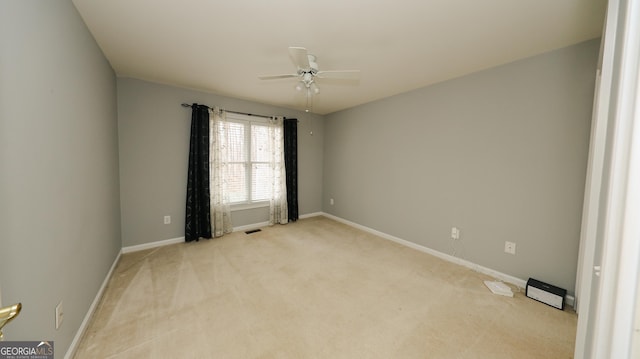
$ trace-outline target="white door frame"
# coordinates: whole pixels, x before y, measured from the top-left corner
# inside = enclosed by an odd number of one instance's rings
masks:
[[[603,180],[609,105],[612,82],[613,64],[613,53],[616,35],[617,17],[617,8],[607,10],[601,43],[595,87],[590,143],[583,209],[580,244],[575,292],[576,294],[574,307],[579,315],[574,358],[584,358],[587,351],[585,344],[589,332],[589,310],[592,303],[592,297],[593,279],[600,279],[594,275],[594,267],[601,264],[600,259],[596,259],[596,248],[601,189]],[[617,1],[611,0],[610,6]]]
[[[599,218],[584,220],[583,229],[602,224],[601,239],[585,237],[584,247],[581,251],[580,301],[589,300],[591,294],[595,300],[580,306],[575,358],[631,358],[635,311],[640,309],[636,307],[636,297],[640,284],[640,84],[640,6],[640,0],[610,0],[608,6],[604,58],[601,83],[605,82],[605,76],[611,76],[611,100],[606,109],[606,120],[609,126],[608,143],[599,150],[605,151],[610,165],[605,173],[607,186],[600,189],[606,193],[606,203],[600,203]],[[594,286],[591,280],[593,269],[588,265],[601,262],[601,274],[598,285]],[[603,241],[601,257],[595,252],[595,258],[589,258],[588,248],[599,240]],[[589,316],[589,309],[593,309],[594,316]],[[596,288],[598,292],[592,293],[591,288]]]

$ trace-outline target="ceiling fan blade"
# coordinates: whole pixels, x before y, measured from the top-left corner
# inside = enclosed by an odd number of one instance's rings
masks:
[[[354,79],[359,78],[360,72],[360,70],[331,70],[327,71],[320,71],[317,73],[317,77],[322,78],[337,78]]]
[[[307,70],[311,68],[309,62],[307,49],[302,47],[289,47],[289,51],[292,62],[296,65],[299,70]]]
[[[258,76],[259,79],[264,80],[274,79],[291,78],[298,77],[298,74],[282,74],[280,75],[262,75]]]

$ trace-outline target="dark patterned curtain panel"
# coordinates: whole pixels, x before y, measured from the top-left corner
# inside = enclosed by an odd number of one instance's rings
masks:
[[[189,242],[194,240],[198,241],[201,238],[211,238],[210,202],[209,171],[209,115],[208,106],[200,105],[194,103],[192,106],[192,114],[187,190],[185,228],[185,241]]]
[[[298,173],[297,150],[297,119],[285,119],[283,124],[284,132],[284,152],[286,176],[287,199],[288,211],[288,217],[289,221],[295,221],[299,219],[298,208]]]

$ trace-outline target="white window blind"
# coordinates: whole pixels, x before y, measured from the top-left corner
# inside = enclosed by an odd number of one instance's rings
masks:
[[[269,132],[272,127],[277,131],[282,131],[281,128],[274,127],[265,119],[263,120],[236,114],[227,114],[227,119],[218,123],[221,145],[225,147],[227,155],[225,170],[223,174],[226,182],[231,204],[248,204],[269,201],[272,194],[274,175],[273,153],[275,149],[270,147]],[[275,160],[279,161],[280,156],[276,156]]]

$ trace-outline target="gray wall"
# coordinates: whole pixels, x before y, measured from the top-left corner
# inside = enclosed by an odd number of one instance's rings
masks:
[[[5,328],[6,340],[55,340],[56,358],[63,357],[121,247],[120,230],[117,130],[116,78],[114,73],[69,0],[33,1],[0,1],[0,282],[4,304],[23,302],[23,310],[19,317]],[[54,325],[54,308],[60,300],[64,300],[64,323],[58,331]]]
[[[533,277],[574,291],[594,84],[599,40],[587,42],[329,115],[325,123],[323,210],[331,214],[448,254],[453,254],[450,226],[460,227],[462,239],[457,245],[457,256],[476,263],[522,279]],[[505,240],[517,243],[516,256],[503,253]],[[336,199],[333,207],[329,202],[330,197]]]
[[[199,103],[211,106],[219,106],[229,110],[268,115],[280,115],[301,120],[298,125],[299,185],[299,212],[304,215],[322,210],[323,120],[321,116],[186,89],[126,78],[118,78],[118,127],[119,133],[122,228],[123,246],[132,246],[156,241],[184,237],[184,225],[187,170],[191,109],[180,107],[181,103]],[[255,209],[232,212],[232,220],[235,227],[268,221],[268,209]],[[172,215],[172,224],[163,225],[164,215]]]

